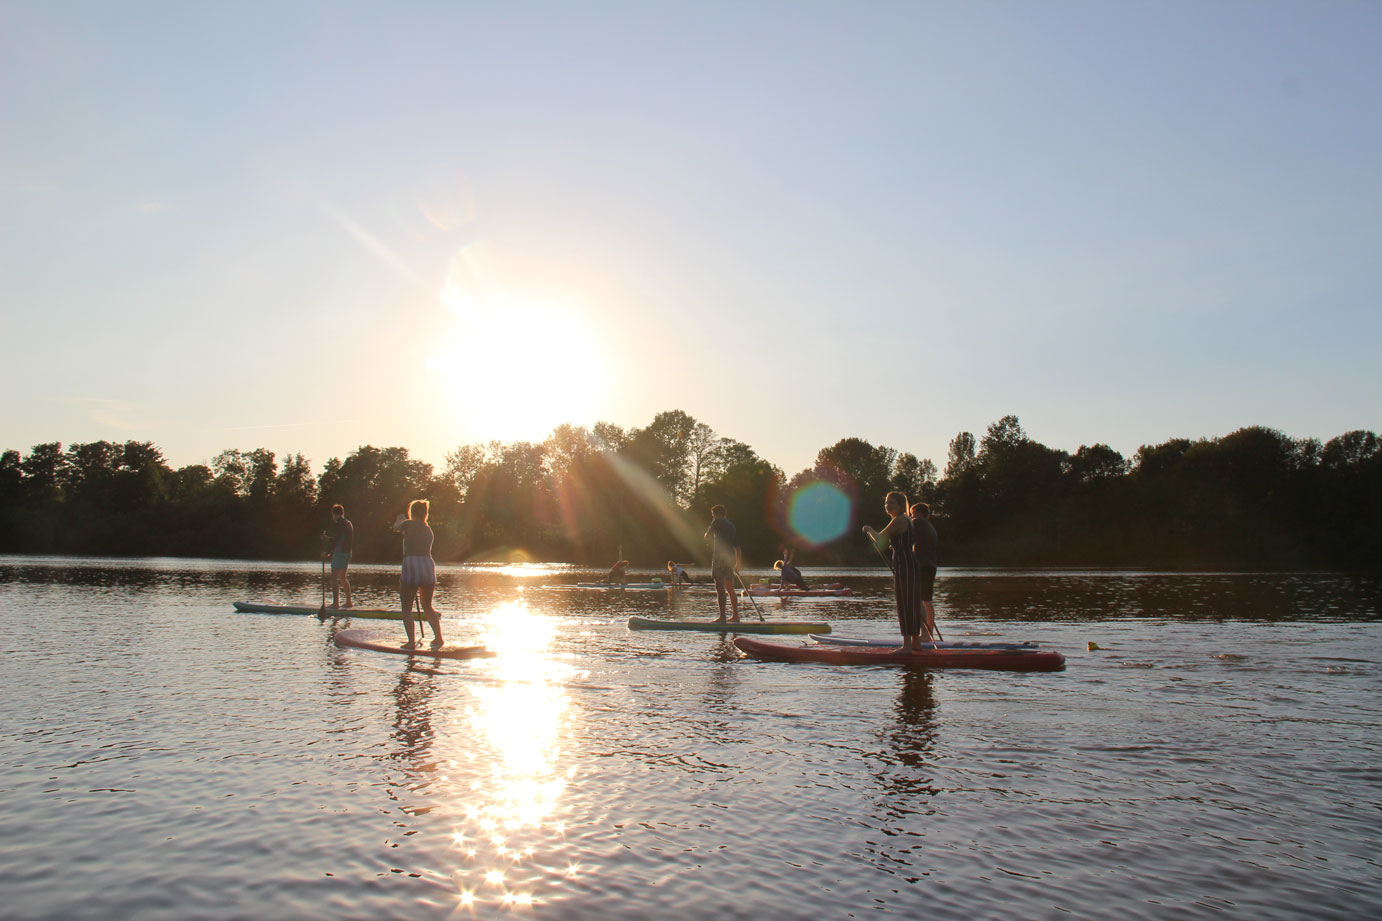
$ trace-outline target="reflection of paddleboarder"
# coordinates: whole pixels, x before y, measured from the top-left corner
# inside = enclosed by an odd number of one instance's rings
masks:
[[[718,622],[726,621],[726,595],[732,608],[731,622],[740,622],[737,598],[733,583],[741,564],[741,551],[736,527],[728,520],[725,505],[714,505],[711,510],[712,520],[703,538],[711,544],[711,575],[716,590],[719,612]]]
[[[393,529],[403,534],[403,556],[401,568],[400,589],[404,624],[408,637],[407,648],[416,646],[412,611],[415,598],[420,595],[423,614],[432,628],[433,636],[431,645],[435,648],[443,645],[439,613],[432,607],[436,582],[435,567],[431,552],[434,540],[434,533],[428,524],[429,502],[425,500],[415,500],[409,504],[407,519],[400,513],[393,524]]]

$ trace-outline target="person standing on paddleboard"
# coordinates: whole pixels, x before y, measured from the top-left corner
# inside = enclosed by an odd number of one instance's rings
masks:
[[[913,531],[913,544],[921,569],[921,584],[920,589],[924,610],[926,629],[930,636],[936,636],[933,598],[938,562],[938,534],[929,519],[931,511],[930,505],[921,501],[911,505],[910,514]]]
[[[340,609],[340,591],[344,588],[346,609],[353,607],[351,589],[347,576],[347,570],[353,551],[353,524],[346,518],[344,507],[340,504],[332,505],[333,529],[329,537],[331,544],[331,575],[333,600],[332,609]],[[323,537],[328,538],[327,532],[323,532]]]
[[[932,640],[923,620],[921,597],[921,567],[913,546],[914,541],[907,499],[901,492],[888,492],[885,501],[885,509],[891,520],[880,533],[866,524],[862,530],[880,551],[885,542],[890,545],[896,604],[900,630],[903,637],[902,652],[921,652],[920,636],[925,630],[927,641]]]
[[[717,596],[719,615],[715,622],[724,622],[726,618],[726,597],[728,597],[733,613],[728,622],[738,623],[740,619],[737,596],[733,583],[741,564],[741,551],[736,527],[728,520],[725,505],[714,505],[711,510],[712,520],[703,538],[711,545],[711,573]]]
[[[404,623],[408,638],[406,648],[416,647],[412,610],[415,598],[420,594],[422,611],[433,631],[432,647],[443,645],[439,613],[432,607],[436,582],[435,567],[431,552],[435,536],[427,522],[430,505],[427,500],[415,500],[409,505],[407,517],[398,515],[392,527],[403,534],[403,556],[401,570],[401,599]]]

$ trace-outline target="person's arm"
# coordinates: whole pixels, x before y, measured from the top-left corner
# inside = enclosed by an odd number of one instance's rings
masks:
[[[863,531],[874,543],[877,549],[881,550],[888,542],[888,538],[902,529],[907,525],[899,523],[903,521],[902,516],[898,516],[891,519],[882,531],[878,531],[867,525],[863,526]]]

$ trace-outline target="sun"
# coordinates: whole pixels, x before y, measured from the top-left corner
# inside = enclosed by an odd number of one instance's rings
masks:
[[[456,321],[448,335],[438,338],[439,348],[427,361],[428,368],[440,375],[444,404],[454,415],[453,423],[472,441],[538,441],[561,423],[585,424],[597,413],[607,385],[607,360],[584,312],[577,307],[529,300],[490,300],[482,304],[447,299]]]

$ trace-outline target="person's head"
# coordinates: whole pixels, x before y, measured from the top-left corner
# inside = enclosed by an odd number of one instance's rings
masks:
[[[885,496],[885,509],[889,515],[895,517],[899,515],[906,515],[908,508],[908,504],[906,496],[902,492],[892,491]]]
[[[345,514],[345,511],[342,504],[333,504],[331,511],[333,517],[339,519],[344,518]]]
[[[665,568],[669,571],[674,571],[676,567],[675,561],[668,560]]]
[[[727,517],[727,508],[723,505],[718,504],[711,507],[711,513],[712,517],[717,519]]]
[[[929,519],[931,510],[929,504],[922,502],[917,502],[911,506],[910,514],[913,519]]]
[[[409,519],[421,521],[425,523],[427,521],[430,507],[429,500],[415,500],[410,503],[408,514]]]
[[[777,560],[774,564],[773,569],[779,571],[784,567],[784,560]]]

